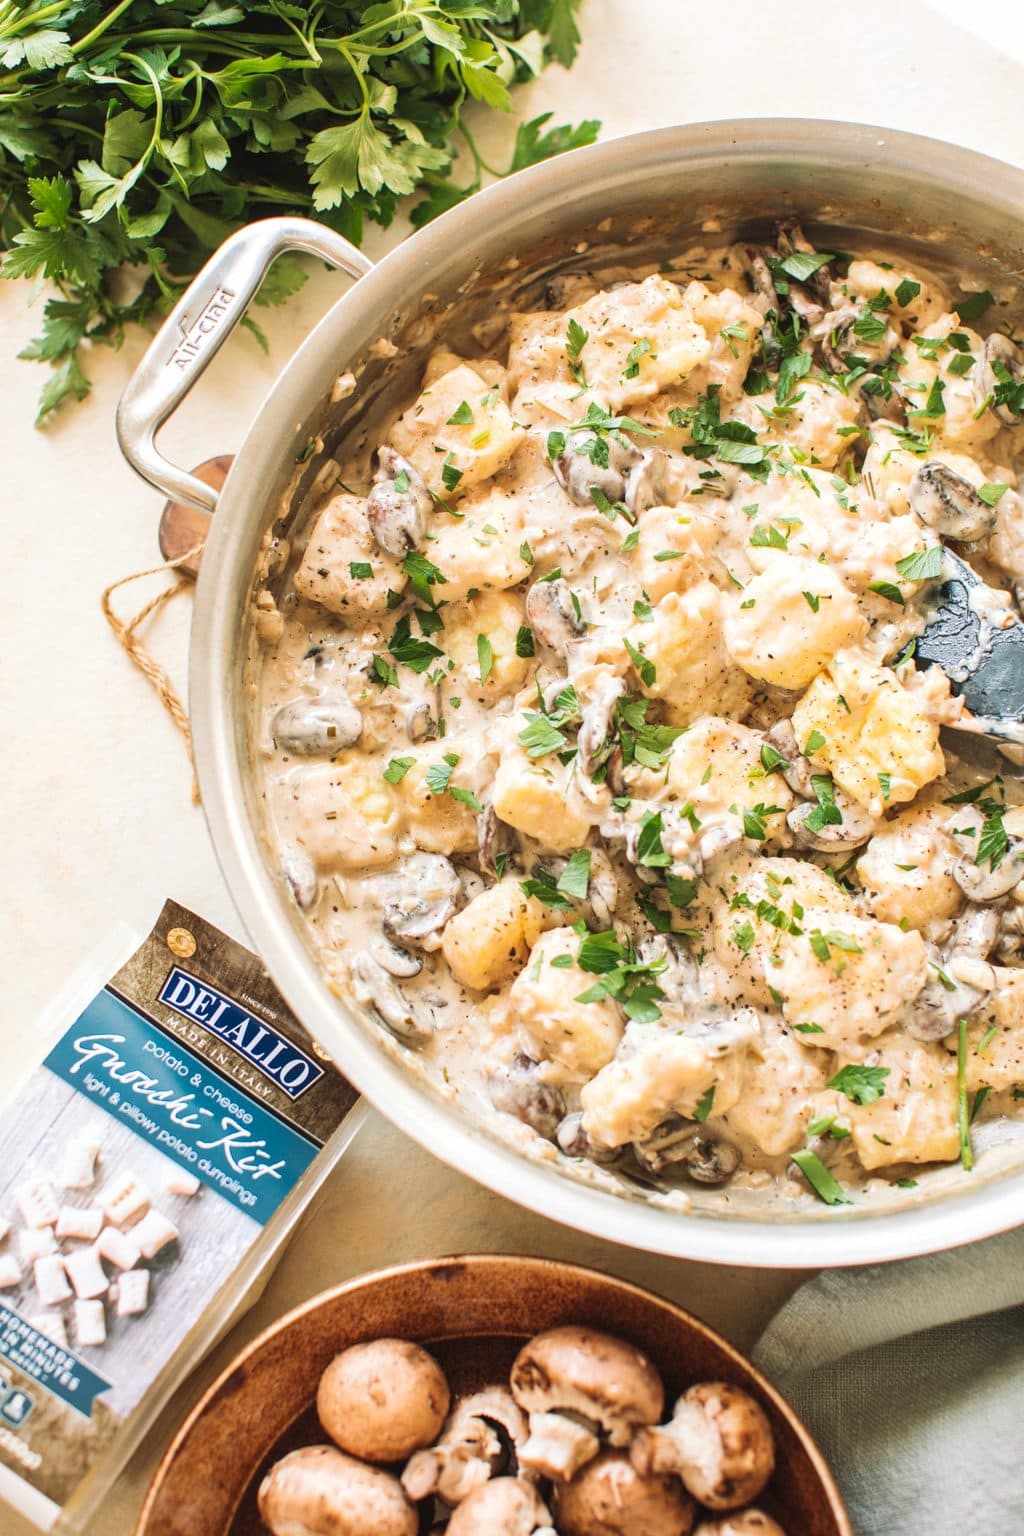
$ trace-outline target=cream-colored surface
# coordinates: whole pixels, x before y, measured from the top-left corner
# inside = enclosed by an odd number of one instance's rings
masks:
[[[42,369],[9,360],[34,332],[36,316],[26,311],[27,284],[0,284],[0,330],[4,359],[0,437],[5,477],[5,584],[0,619],[0,684],[7,745],[0,827],[5,914],[2,1031],[4,1074],[19,1071],[37,1049],[32,1022],[57,983],[119,918],[147,924],[170,893],[236,934],[241,930],[213,857],[200,812],[190,806],[181,743],[141,677],[122,658],[99,613],[103,585],[153,561],[160,499],[136,480],[118,456],[112,424],[115,401],[144,345],[140,335],[90,361],[95,393],[45,434],[31,430]],[[968,11],[956,1],[861,0],[854,21],[849,6],[825,0],[799,39],[799,74],[791,31],[756,0],[736,0],[729,21],[735,45],[723,60],[720,31],[676,0],[588,0],[584,50],[571,76],[556,70],[516,99],[524,115],[552,109],[559,119],[600,116],[607,135],[738,112],[754,115],[843,116],[950,139],[1018,163],[1024,162],[1024,124],[1019,115],[1024,16],[1013,0],[981,0]],[[650,1258],[577,1236],[505,1202],[433,1161],[374,1114],[331,1181],[318,1216],[308,1221],[253,1313],[183,1390],[135,1459],[90,1536],[128,1536],[154,1463],[199,1388],[252,1332],[325,1284],[387,1262],[474,1247],[560,1254],[629,1276],[679,1299],[741,1343],[749,1343],[797,1278],[793,1274],[731,1271]],[[292,346],[331,302],[344,280],[318,271],[295,304],[260,317],[273,342],[267,359],[245,335],[232,341],[164,439],[183,463],[233,449]],[[153,642],[183,678],[189,602],[183,598],[157,628]],[[482,146],[499,159],[511,129],[488,123]],[[398,237],[398,228],[369,236],[371,255]],[[936,83],[954,72],[956,106]]]

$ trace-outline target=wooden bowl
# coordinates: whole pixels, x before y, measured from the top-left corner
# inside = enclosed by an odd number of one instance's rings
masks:
[[[514,1256],[470,1255],[424,1261],[385,1270],[349,1282],[308,1301],[255,1338],[198,1402],[163,1458],[141,1512],[136,1536],[267,1536],[257,1511],[256,1491],[269,1465],[287,1451],[326,1440],[313,1407],[319,1376],[336,1353],[350,1344],[387,1335],[427,1344],[444,1368],[455,1395],[506,1379],[513,1359],[526,1337],[568,1321],[588,1324],[628,1338],[649,1355],[664,1377],[668,1402],[694,1380],[725,1379],[744,1386],[763,1406],[773,1426],[778,1467],[759,1504],[780,1521],[789,1536],[852,1536],[849,1520],[827,1466],[805,1428],[771,1384],[725,1340],[686,1311],[625,1281],[562,1262]]]

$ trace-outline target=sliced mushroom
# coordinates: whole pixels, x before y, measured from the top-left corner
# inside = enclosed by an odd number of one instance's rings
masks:
[[[417,743],[437,738],[438,733],[438,723],[429,701],[424,700],[409,707],[405,719],[406,735],[411,743]]]
[[[296,904],[303,911],[309,911],[316,905],[320,891],[319,882],[315,867],[309,855],[295,844],[286,844],[282,849],[280,859],[281,873]]]
[[[259,1515],[273,1536],[415,1536],[420,1526],[417,1512],[407,1499],[397,1479],[383,1469],[369,1466],[331,1446],[321,1445],[296,1450],[278,1461],[264,1478],[258,1492]]]
[[[461,894],[461,886],[458,873],[448,858],[438,854],[420,852],[406,856],[400,869],[381,882],[386,892],[382,907],[383,925],[386,935],[401,945],[413,944],[429,951],[437,948],[445,925],[456,910]]]
[[[985,998],[986,992],[957,978],[950,971],[950,962],[934,946],[930,946],[931,960],[931,973],[928,980],[909,1005],[905,1025],[908,1034],[917,1040],[932,1041],[944,1039],[956,1028],[959,1019],[969,1016]]]
[[[499,857],[511,855],[518,847],[515,830],[498,818],[490,798],[484,798],[482,810],[477,818],[478,858],[481,870],[492,876],[497,876],[497,861]]]
[[[433,1025],[423,1020],[404,994],[387,972],[369,952],[364,950],[357,953],[351,964],[353,995],[357,1002],[368,1008],[381,1024],[401,1042],[410,1046],[423,1046],[433,1035]]]
[[[592,917],[599,930],[606,931],[611,927],[619,898],[618,882],[612,863],[602,848],[596,847],[591,850],[591,859],[587,901]]]
[[[645,1141],[632,1143],[633,1154],[642,1171],[656,1177],[673,1168],[683,1172],[694,1182],[705,1185],[717,1185],[727,1182],[739,1167],[740,1153],[735,1146],[723,1138],[707,1132],[697,1123],[678,1116],[670,1116]]]
[[[975,397],[979,410],[988,404],[1000,421],[1009,426],[1019,425],[1021,417],[1008,402],[995,403],[993,397],[999,385],[1007,383],[1018,384],[1024,376],[1024,354],[1006,335],[995,333],[986,338],[975,374]]]
[[[626,479],[623,501],[629,512],[638,515],[654,506],[662,504],[665,494],[665,484],[668,460],[665,454],[659,449],[649,449],[641,452],[640,459],[630,470]]]
[[[1019,966],[1024,963],[1024,906],[1013,905],[1005,908],[998,913],[998,934],[995,946],[995,956],[1002,965]]]
[[[941,536],[960,541],[969,541],[989,536],[996,526],[997,509],[986,504],[970,481],[939,461],[930,461],[916,468],[908,492],[910,507],[919,519]]]
[[[584,632],[584,624],[572,600],[571,591],[566,581],[560,577],[552,581],[537,581],[528,591],[525,604],[527,619],[537,637],[555,651],[562,653]]]
[[[631,1455],[633,1466],[643,1473],[676,1473],[694,1498],[715,1512],[737,1509],[759,1495],[773,1472],[775,1455],[771,1427],[763,1410],[745,1390],[725,1382],[705,1382],[691,1386],[675,1404],[672,1421],[661,1427],[641,1430],[632,1442]]]
[[[614,723],[617,703],[625,691],[625,682],[622,676],[604,670],[598,677],[583,706],[577,740],[579,768],[589,778],[603,771],[603,778],[607,782],[609,765],[617,745]]]
[[[613,1446],[627,1445],[636,1427],[657,1422],[665,1398],[659,1374],[644,1354],[624,1340],[584,1327],[570,1325],[543,1332],[527,1343],[516,1358],[511,1371],[511,1390],[518,1404],[530,1417],[530,1436],[520,1453],[520,1464],[545,1476],[566,1481],[599,1452],[601,1435]]]
[[[631,1463],[626,1451],[606,1450],[583,1468],[567,1485],[555,1488],[553,1503],[557,1529],[564,1536],[690,1536],[695,1516],[694,1505],[676,1477],[641,1473]]]
[[[500,1067],[491,1077],[489,1087],[490,1096],[495,1108],[512,1115],[531,1127],[547,1140],[554,1140],[560,1123],[566,1113],[564,1099],[560,1090],[544,1082],[540,1075],[538,1063],[520,1051],[508,1065]]]
[[[361,713],[346,697],[300,697],[283,706],[275,713],[271,725],[271,735],[277,748],[291,756],[314,757],[331,757],[359,740],[363,725]]]
[[[587,1133],[583,1127],[583,1114],[577,1111],[566,1116],[560,1123],[557,1129],[555,1138],[560,1150],[568,1156],[585,1159],[598,1164],[615,1162],[620,1157],[622,1148],[609,1148],[595,1142]]]
[[[420,974],[423,968],[423,960],[383,937],[370,942],[369,951],[390,976],[400,979],[409,980]]]
[[[786,1536],[785,1530],[769,1515],[753,1506],[744,1510],[709,1521],[703,1521],[696,1529],[692,1536]]]
[[[811,764],[800,750],[791,718],[787,717],[777,721],[765,734],[764,740],[767,745],[782,756],[783,760],[778,769],[787,785],[797,794],[806,799],[813,799],[813,789],[811,783]]]
[[[449,1410],[450,1393],[446,1377],[434,1357],[414,1342],[393,1338],[380,1338],[351,1346],[335,1356],[321,1376],[316,1399],[317,1412],[326,1433],[348,1454],[373,1463],[395,1463],[436,1439]]]
[[[533,1485],[520,1478],[497,1478],[481,1486],[458,1505],[447,1525],[446,1536],[533,1536],[549,1523],[550,1515]]]
[[[613,504],[624,501],[629,474],[642,462],[642,451],[620,434],[609,433],[595,434],[583,429],[567,433],[564,451],[552,462],[556,478],[576,506],[593,507],[592,488],[597,488]],[[607,456],[607,463],[599,462]]]
[[[760,332],[763,358],[765,366],[772,373],[777,372],[782,362],[782,349],[776,332],[767,317],[772,315],[778,318],[781,313],[781,302],[764,252],[753,246],[747,246],[745,251],[751,285],[758,301],[757,306],[767,318]]]
[[[793,808],[787,815],[787,825],[800,846],[828,853],[852,851],[869,841],[878,828],[878,822],[866,810],[844,796],[836,789],[835,794],[836,807],[842,818],[839,823],[820,822],[820,805],[805,801]]]
[[[409,462],[386,444],[378,450],[378,466],[375,479],[367,500],[367,520],[378,546],[400,560],[422,542],[431,505],[430,495],[421,476]]]
[[[528,1438],[527,1420],[507,1389],[495,1386],[456,1402],[436,1444],[413,1454],[401,1475],[402,1484],[408,1497],[417,1502],[436,1495],[450,1505],[458,1504],[478,1487],[493,1478],[517,1471],[517,1449]]]

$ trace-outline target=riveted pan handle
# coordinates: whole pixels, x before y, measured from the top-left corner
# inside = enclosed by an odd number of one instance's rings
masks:
[[[140,476],[173,499],[212,514],[218,498],[213,488],[169,461],[155,445],[156,434],[192,388],[242,316],[275,258],[287,251],[307,252],[358,278],[372,268],[372,262],[346,239],[316,221],[293,217],[280,217],[254,222],[229,237],[197,275],[155,337],[122,395],[117,412],[117,435],[123,454]]]

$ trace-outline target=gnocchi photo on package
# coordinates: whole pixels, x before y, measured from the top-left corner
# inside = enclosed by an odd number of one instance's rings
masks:
[[[256,957],[177,904],[168,901],[153,932],[111,976],[94,966],[58,998],[43,1026],[51,1042],[41,1063],[0,1112],[0,1529],[5,1503],[41,1529],[85,1533],[112,1480],[172,1391],[254,1296],[256,1284],[353,1132],[354,1090],[332,1069],[286,1008]]]
[[[980,639],[1017,622],[1024,593],[1024,500],[1018,492],[1024,365],[1004,299],[884,252],[817,251],[794,223],[777,225],[769,245],[702,245],[655,267],[560,275],[538,285],[534,308],[503,308],[434,349],[414,395],[370,407],[326,474],[308,525],[288,534],[258,618],[259,768],[268,841],[329,987],[378,1024],[382,1046],[497,1135],[579,1179],[668,1205],[742,1209],[912,1201],[920,1178],[960,1181],[977,1160],[1009,1156],[1024,1127],[1024,809],[1012,763],[977,765],[963,735],[964,701],[945,673],[916,654],[943,582],[961,572]]]

